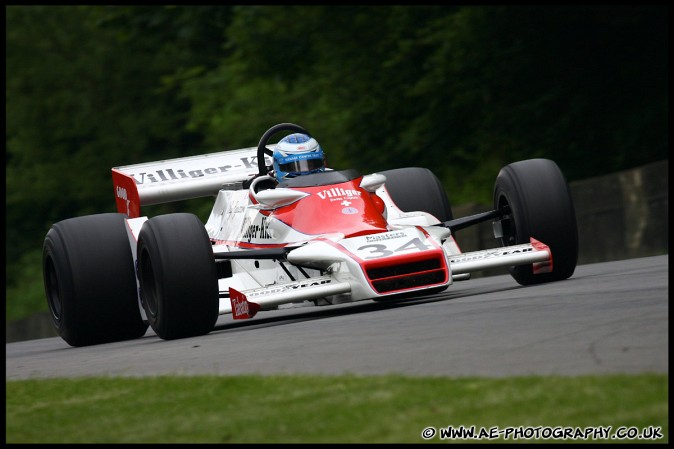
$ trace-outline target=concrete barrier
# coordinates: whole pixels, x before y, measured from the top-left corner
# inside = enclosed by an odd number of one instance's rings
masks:
[[[576,211],[579,234],[579,264],[583,264],[650,256],[668,254],[668,159],[629,170],[585,180],[569,183]],[[57,335],[49,319],[49,313],[42,312],[6,325],[6,342],[51,337]],[[491,221],[456,232],[456,239],[463,252],[492,248],[498,246],[493,236]],[[492,205],[467,204],[453,207],[454,217],[461,217],[489,210]],[[507,269],[494,269],[471,274],[473,278],[507,273]]]
[[[586,180],[570,183],[573,198],[576,209],[580,244],[579,263],[589,263],[668,254],[668,161],[662,161],[633,169]]]
[[[50,312],[39,312],[27,317],[8,323],[6,329],[6,343],[59,336],[50,320]]]

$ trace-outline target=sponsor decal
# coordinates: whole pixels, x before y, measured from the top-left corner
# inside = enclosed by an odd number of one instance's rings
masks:
[[[229,165],[224,165],[216,167],[209,167],[191,170],[187,170],[179,168],[165,168],[150,172],[143,172],[135,174],[129,174],[137,184],[142,185],[146,183],[159,183],[168,181],[172,181],[184,179],[193,179],[225,173],[233,169],[257,170],[257,157],[240,157],[241,164]],[[267,163],[271,163],[271,161],[267,159]]]
[[[395,239],[399,238],[406,237],[406,233],[402,232],[392,232],[365,236],[366,238],[366,242],[375,242],[384,240]]]
[[[432,250],[433,247],[423,242],[420,238],[415,237],[398,247],[389,246],[393,243],[389,242],[385,244],[377,244],[373,243],[358,247],[356,251],[367,254],[360,256],[366,259],[373,259],[392,256],[396,253],[415,251],[423,251]]]
[[[245,211],[245,207],[241,205],[237,205],[232,207],[225,212],[228,214],[239,214]]]
[[[120,186],[116,186],[116,196],[122,200],[126,202],[126,215],[130,216],[130,201],[128,198],[128,194],[126,189]]]
[[[359,212],[358,209],[351,207],[346,207],[342,209],[342,213],[347,215],[356,214]]]
[[[305,153],[303,154],[288,154],[283,157],[281,162],[284,163],[294,162],[303,160],[316,159],[320,159],[320,156],[316,153]],[[299,146],[298,150],[303,150],[303,148]]]
[[[269,227],[268,218],[264,215],[259,225],[255,224],[249,225],[242,238],[247,239],[250,244],[251,239],[271,239],[272,237],[269,231]]]
[[[281,293],[289,291],[301,289],[314,286],[318,286],[332,283],[332,279],[328,278],[319,278],[317,279],[297,282],[275,286],[266,287],[266,288],[248,292],[247,296],[251,298]]]
[[[530,246],[520,248],[511,250],[488,250],[464,256],[465,255],[458,255],[453,257],[450,261],[454,263],[459,262],[464,262],[480,260],[496,257],[514,254],[532,252],[536,250]]]
[[[230,287],[229,290],[233,319],[248,319],[253,318],[260,309],[258,304],[249,302],[246,297],[246,295]]]
[[[349,198],[360,197],[362,193],[358,190],[348,189],[333,187],[334,188],[324,190],[316,194],[322,199],[330,198],[331,199],[341,200],[345,197]]]
[[[233,296],[232,295],[231,300],[233,307],[234,313],[238,316],[249,315],[249,311],[248,302],[244,299],[240,299]]]

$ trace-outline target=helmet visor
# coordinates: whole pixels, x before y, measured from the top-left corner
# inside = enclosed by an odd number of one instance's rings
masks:
[[[297,174],[307,173],[312,172],[324,168],[324,162],[323,158],[314,158],[310,159],[305,159],[293,161],[285,163],[280,163],[279,167],[282,171],[292,175]]]

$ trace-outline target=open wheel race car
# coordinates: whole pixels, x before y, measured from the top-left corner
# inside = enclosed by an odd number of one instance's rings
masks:
[[[462,218],[453,218],[448,197],[437,177],[427,168],[412,167],[387,170],[362,176],[355,170],[328,170],[278,181],[270,173],[267,156],[272,156],[271,136],[282,131],[310,134],[298,125],[283,122],[264,133],[257,147],[113,168],[112,173],[118,213],[105,213],[67,219],[54,224],[46,235],[43,250],[44,286],[52,320],[60,336],[72,347],[139,338],[145,334],[149,325],[162,340],[204,335],[213,330],[220,314],[231,315],[233,319],[249,319],[261,311],[296,305],[324,305],[363,300],[387,301],[442,292],[455,281],[468,279],[473,271],[507,266],[514,280],[524,286],[569,278],[577,267],[578,237],[574,208],[566,180],[557,165],[548,159],[530,159],[503,166],[494,183],[494,210]],[[141,215],[139,207],[206,196],[215,196],[215,203],[205,225],[194,213],[174,213],[149,218]],[[462,253],[455,239],[455,231],[491,219],[498,248]]]

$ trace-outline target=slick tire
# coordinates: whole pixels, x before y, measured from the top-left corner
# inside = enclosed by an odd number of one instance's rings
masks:
[[[414,167],[406,167],[378,172],[386,176],[386,188],[397,207],[405,212],[420,211],[429,213],[442,222],[452,220],[451,206],[447,195],[440,181],[432,171],[426,168]]]
[[[578,235],[575,211],[569,188],[564,176],[555,162],[547,159],[531,159],[513,163],[503,167],[496,178],[493,197],[495,210],[509,205],[510,213],[502,219],[503,237],[500,242],[504,246],[528,243],[531,236],[549,246],[553,260],[552,272],[546,273],[534,274],[532,264],[510,267],[509,272],[520,285],[530,285],[562,280],[569,278],[575,271],[578,255]]]
[[[213,330],[218,317],[219,305],[218,281],[215,262],[211,244],[203,223],[195,215],[186,213],[177,213],[154,217],[145,222],[139,234],[137,255],[141,296],[143,305],[151,327],[160,338],[167,340],[203,335]]]
[[[142,319],[137,296],[137,288],[132,255],[126,231],[123,214],[109,213],[72,218],[55,223],[47,233],[44,241],[42,262],[44,286],[52,322],[58,334],[71,346],[84,346],[138,338],[145,334],[148,326]]]

